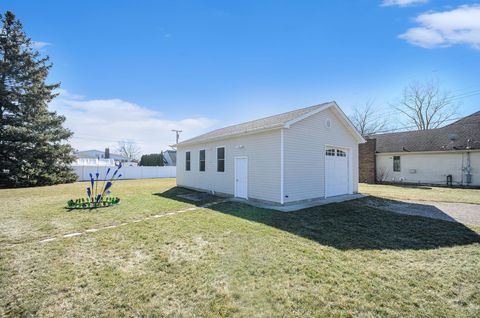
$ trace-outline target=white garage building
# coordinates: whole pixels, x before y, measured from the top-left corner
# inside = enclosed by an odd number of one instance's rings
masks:
[[[283,204],[355,193],[358,188],[358,144],[365,141],[334,101],[216,130],[182,142],[177,145],[177,185],[183,187],[252,200],[257,200]]]

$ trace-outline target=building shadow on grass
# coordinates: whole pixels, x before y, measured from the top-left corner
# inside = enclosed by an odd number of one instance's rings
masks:
[[[194,205],[199,206],[216,201],[222,200],[222,198],[208,193],[196,191],[181,187],[174,187],[162,192],[154,193],[153,195],[174,200],[177,201]],[[195,200],[192,198],[196,198]]]
[[[423,250],[480,243],[480,236],[475,231],[460,223],[423,217],[399,214],[368,206],[361,199],[352,201],[315,207],[288,213],[258,208],[246,204],[235,202],[226,202],[211,206],[209,209],[228,215],[255,222],[261,223],[317,242],[321,244],[344,250],[358,249],[363,250],[408,250]],[[193,203],[177,196],[180,194],[186,194],[195,192],[184,188],[177,187],[156,195],[184,202]],[[193,202],[196,206],[219,199],[208,194],[203,201]]]
[[[399,184],[400,183],[387,182],[383,182],[381,183],[376,184],[379,185],[386,185],[394,187],[403,188],[407,188],[423,190],[432,190],[432,187],[428,185],[420,184],[407,183],[403,183]],[[443,185],[438,185],[438,187],[441,187]]]

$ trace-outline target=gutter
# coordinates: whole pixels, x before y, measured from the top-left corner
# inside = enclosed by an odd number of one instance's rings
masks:
[[[480,152],[480,149],[464,149],[462,150],[457,150],[429,151],[411,151],[407,152],[403,151],[391,152],[380,152],[376,151],[374,155],[405,155],[426,154],[442,154],[457,153],[476,152]]]
[[[172,146],[179,147],[186,146],[190,145],[206,143],[222,140],[230,139],[234,138],[239,137],[255,134],[262,132],[266,132],[275,130],[283,128],[283,124],[275,124],[277,125],[268,126],[264,128],[260,128],[243,132],[219,137],[215,137],[194,141],[189,142],[188,140],[182,142],[174,145]]]

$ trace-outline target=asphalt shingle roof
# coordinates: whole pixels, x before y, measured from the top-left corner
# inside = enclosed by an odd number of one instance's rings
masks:
[[[419,131],[413,131],[373,135],[369,138],[376,138],[376,151],[380,153],[391,152],[400,152],[441,151],[452,150],[475,149],[480,149],[480,111],[441,128]]]
[[[331,102],[321,104],[299,109],[292,111],[255,120],[222,128],[206,133],[179,143],[179,145],[190,143],[202,142],[213,139],[219,139],[233,136],[254,131],[259,131],[271,128],[279,127],[290,121],[298,118],[315,110],[332,103]]]

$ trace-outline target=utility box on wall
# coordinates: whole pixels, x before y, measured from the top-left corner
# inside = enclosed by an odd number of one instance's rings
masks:
[[[466,182],[467,184],[471,184],[472,182],[472,174],[466,174]]]

